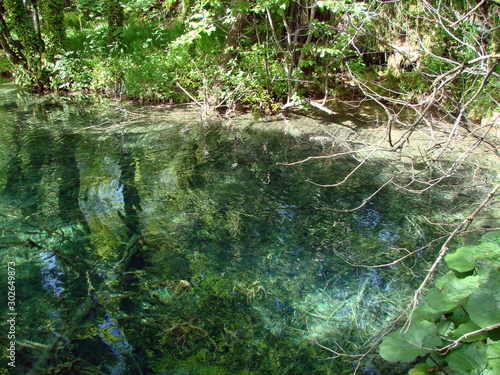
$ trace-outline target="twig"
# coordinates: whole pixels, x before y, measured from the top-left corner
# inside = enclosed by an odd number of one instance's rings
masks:
[[[401,172],[399,172],[388,180],[383,184],[372,194],[368,197],[364,199],[360,205],[352,209],[341,210],[333,209],[332,210],[332,211],[339,212],[353,212],[358,210],[365,206],[366,204],[370,202],[372,198],[378,194],[382,189],[393,181]],[[308,181],[318,186],[327,187],[332,186],[330,185],[320,185],[315,183],[311,181]]]
[[[350,155],[363,152],[371,152],[377,150],[374,148],[370,149],[354,150],[328,155],[314,156],[310,156],[304,159],[295,162],[287,163],[281,162],[276,164],[278,165],[282,165],[289,166],[296,165],[308,162],[314,160],[322,160],[334,158],[340,156],[346,155]],[[381,149],[383,151],[387,151],[389,150]]]
[[[188,96],[199,106],[203,108],[203,105],[197,100],[186,90],[177,82],[176,81],[176,85]]]
[[[448,345],[439,349],[435,349],[439,352],[447,352],[448,350],[453,348],[457,346],[462,341],[476,334],[493,330],[497,328],[500,328],[500,323],[496,323],[498,324],[493,325],[474,331],[465,334],[460,337],[459,338]]]

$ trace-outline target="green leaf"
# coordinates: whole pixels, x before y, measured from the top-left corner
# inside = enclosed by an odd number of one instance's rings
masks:
[[[425,302],[421,303],[415,311],[412,317],[413,321],[417,322],[421,320],[427,320],[433,322],[437,321],[442,315],[443,311],[436,310],[431,307],[426,300]]]
[[[479,289],[474,291],[470,296],[467,304],[466,309],[470,316],[470,319],[480,327],[484,328],[498,323],[500,315],[500,280],[496,279],[491,279]]]
[[[491,242],[497,244],[497,246],[500,246],[500,231],[492,231],[494,232],[489,232],[485,234],[481,237],[481,242]]]
[[[437,335],[433,323],[426,321],[420,321],[412,324],[407,333],[402,333],[398,331],[392,332],[386,336],[380,346],[379,353],[384,359],[390,362],[395,362],[399,361],[404,362],[408,362],[413,360],[418,356],[428,353],[430,348],[441,345],[442,340]]]
[[[473,292],[479,288],[480,280],[479,276],[469,276],[462,278],[457,278],[444,285],[442,289],[443,292],[446,292],[447,296],[452,300],[460,303],[464,301]]]
[[[445,337],[449,335],[453,330],[455,326],[453,322],[452,322],[447,319],[443,319],[436,323],[435,323],[437,331],[440,336]]]
[[[489,339],[487,341],[487,345],[486,354],[488,361],[488,368],[494,371],[494,373],[499,374],[500,374],[500,342],[496,342]]]
[[[479,245],[470,247],[468,246],[458,248],[454,253],[447,254],[444,259],[448,266],[453,269],[460,272],[464,272],[472,270],[475,266],[477,259],[489,259],[498,260],[500,257],[500,231],[489,233],[483,236]]]
[[[430,288],[426,294],[426,299],[430,307],[436,310],[444,312],[449,311],[456,307],[459,303],[450,299],[445,293],[442,293],[439,289],[435,288]]]
[[[459,306],[450,312],[452,313],[446,314],[446,318],[454,323],[456,328],[457,327],[466,322],[470,321],[470,318],[468,314],[464,309],[463,306]]]
[[[427,369],[428,367],[426,363],[419,363],[415,365],[413,369],[409,370],[408,375],[429,375],[430,373]]]
[[[481,285],[493,279],[500,279],[500,272],[498,267],[491,267],[491,265],[487,265],[484,267],[480,268],[478,267],[476,271],[477,275],[480,276],[480,281]]]
[[[475,251],[475,247],[459,247],[454,253],[448,254],[444,257],[445,261],[450,268],[456,270],[460,272],[464,272],[472,270],[475,266],[476,256]]]
[[[398,332],[392,332],[385,338],[381,344],[379,353],[381,357],[390,362],[409,362],[414,360],[418,356],[426,354],[428,350],[422,348],[414,345],[405,341],[404,335]]]
[[[476,251],[476,257],[478,258],[489,259],[497,259],[500,255],[500,248],[497,243],[493,242],[489,241],[491,242],[484,242],[477,246]]]
[[[475,343],[466,345],[454,351],[448,355],[448,365],[453,371],[460,372],[475,370],[479,370],[484,369],[487,365],[488,361],[486,355],[486,345],[481,342],[475,342]]]
[[[439,289],[441,289],[444,285],[457,278],[454,271],[448,271],[447,273],[440,277],[434,282],[434,286],[438,288]]]

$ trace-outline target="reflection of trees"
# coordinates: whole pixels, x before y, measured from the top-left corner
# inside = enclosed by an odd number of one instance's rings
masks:
[[[359,350],[370,341],[375,321],[378,327],[385,318],[395,316],[396,306],[385,300],[397,300],[421,269],[410,261],[402,261],[391,270],[368,271],[356,275],[343,259],[353,264],[372,259],[387,261],[408,248],[417,248],[423,239],[434,238],[430,226],[406,214],[422,203],[380,193],[353,215],[347,203],[357,204],[377,189],[384,163],[366,162],[371,168],[357,171],[342,191],[303,184],[308,179],[322,183],[331,175],[341,180],[357,164],[355,159],[345,157],[342,162],[291,166],[277,163],[304,158],[311,149],[305,138],[284,137],[278,132],[241,131],[238,137],[219,126],[181,128],[174,126],[147,132],[127,132],[119,127],[90,127],[69,135],[61,122],[46,128],[28,128],[23,136],[14,135],[9,139],[18,139],[17,149],[11,146],[12,172],[3,197],[8,200],[1,225],[12,232],[1,243],[10,247],[21,268],[19,284],[33,284],[32,292],[19,302],[24,315],[38,324],[38,330],[19,340],[26,368],[79,368],[99,373],[96,357],[86,354],[89,347],[109,366],[123,366],[138,374],[138,367],[163,371],[177,366],[232,369],[236,372],[251,365],[257,373],[265,365],[277,372],[278,362],[297,372],[297,355],[301,355],[304,374],[326,369],[313,360],[324,351],[317,346],[297,345],[297,339],[331,345],[330,337],[345,348]],[[40,282],[41,252],[55,255],[60,281],[53,284],[66,288],[58,297],[42,290]],[[32,138],[44,139],[44,144],[33,143]],[[235,363],[221,362],[223,355]],[[418,262],[425,264],[428,259],[425,255]],[[24,301],[38,301],[28,307]],[[42,198],[33,202],[33,194]],[[438,205],[440,198],[430,197]]]
[[[116,258],[120,253],[120,247],[126,240],[126,228],[122,220],[125,206],[123,192],[123,186],[120,182],[121,170],[117,159],[111,159],[110,150],[115,149],[116,145],[110,144],[96,148],[94,153],[88,153],[89,149],[77,153],[78,161],[78,167],[80,171],[80,188],[79,199],[80,207],[90,231],[90,239],[94,247],[102,258]]]
[[[8,236],[2,236],[3,259],[16,262],[18,291],[17,311],[22,318],[19,323],[31,322],[29,332],[23,327],[17,328],[24,333],[17,336],[17,346],[19,350],[18,369],[24,373],[39,373],[50,368],[56,373],[90,369],[88,362],[77,359],[69,352],[60,355],[57,350],[70,342],[76,342],[92,311],[107,312],[114,316],[117,310],[107,297],[119,281],[135,245],[137,236],[127,239],[124,234],[123,223],[116,211],[123,210],[123,199],[118,181],[120,176],[118,164],[108,159],[101,160],[95,152],[96,141],[87,148],[76,145],[86,144],[72,131],[68,132],[64,129],[76,127],[70,112],[55,111],[50,102],[45,106],[36,104],[34,108],[35,115],[18,110],[1,129],[12,132],[2,140],[7,146],[2,154],[2,164],[6,166],[5,183],[2,190],[2,232]],[[114,266],[107,271],[102,259],[106,254],[103,244],[115,244]],[[88,229],[94,249],[90,248],[87,241]],[[91,172],[95,179],[89,178]]]

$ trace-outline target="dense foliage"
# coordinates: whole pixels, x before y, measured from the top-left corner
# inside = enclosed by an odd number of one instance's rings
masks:
[[[383,358],[393,362],[397,361],[410,362],[418,356],[429,355],[426,363],[417,364],[409,375],[421,375],[439,372],[446,374],[498,374],[500,370],[500,335],[500,300],[498,292],[500,285],[499,269],[500,261],[500,232],[492,232],[483,236],[480,245],[461,247],[446,256],[445,261],[451,270],[436,280],[434,287],[428,290],[425,300],[414,313],[409,329],[390,333],[381,344],[380,353]]]
[[[464,64],[448,85],[459,92],[483,85],[481,78],[490,72],[482,90],[486,92],[477,99],[483,109],[499,98],[491,88],[498,82],[499,6],[495,1],[415,1],[383,2],[372,0],[358,1],[256,0],[252,1],[168,0],[146,0],[108,1],[74,0],[69,2],[42,0],[40,4],[13,0],[0,1],[0,43],[13,68],[2,65],[4,70],[13,71],[18,82],[38,89],[95,91],[119,98],[176,102],[195,101],[206,109],[233,110],[238,103],[270,111],[280,102],[294,103],[302,98],[323,99],[323,105],[330,96],[352,97],[369,88],[381,95],[419,103],[431,91],[433,79]]]

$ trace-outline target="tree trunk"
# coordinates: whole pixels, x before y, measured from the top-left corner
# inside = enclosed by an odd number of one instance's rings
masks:
[[[13,40],[7,25],[3,17],[4,10],[2,5],[0,2],[0,45],[6,54],[9,61],[12,65],[18,65],[25,64],[26,60],[21,50],[20,45]]]
[[[9,14],[12,21],[13,30],[18,36],[24,48],[25,54],[28,60],[32,62],[38,61],[40,60],[40,56],[43,50],[43,43],[35,29],[35,26],[32,18],[28,10],[25,6],[22,0],[5,0],[4,2],[5,8]]]
[[[107,32],[108,44],[110,45],[114,43],[120,42],[121,36],[121,30],[124,24],[124,11],[122,6],[119,0],[107,0],[105,4],[105,13],[108,24],[108,34]]]
[[[42,0],[41,3],[40,9],[42,17],[42,23],[41,27],[45,38],[46,56],[49,61],[53,60],[54,56],[64,50],[64,44],[66,35],[64,21],[64,0]]]
[[[44,50],[43,42],[36,30],[33,20],[28,10],[22,0],[5,0],[3,4],[10,17],[12,28],[20,40],[21,46],[17,46],[13,42],[7,29],[2,31],[3,41],[8,44],[13,43],[6,51],[8,53],[13,53],[11,62],[17,63],[20,60],[23,66],[31,78],[31,85],[36,90],[43,90],[46,84],[47,78],[42,69],[42,64],[41,57]],[[6,27],[4,21],[0,28]],[[20,51],[22,47],[22,54]]]

